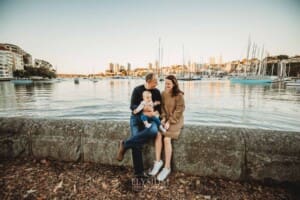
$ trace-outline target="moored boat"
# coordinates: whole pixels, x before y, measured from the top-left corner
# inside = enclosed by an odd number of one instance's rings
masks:
[[[79,84],[79,78],[75,78],[74,81],[75,84]]]
[[[246,76],[243,76],[239,77],[235,77],[230,79],[231,82],[234,83],[251,84],[259,84],[272,83],[273,80],[269,77],[256,77]]]
[[[30,84],[34,82],[30,79],[14,79],[9,81],[13,82],[11,83],[18,84]]]
[[[294,80],[296,81],[292,81],[286,82],[286,86],[295,86],[300,87],[300,80]]]

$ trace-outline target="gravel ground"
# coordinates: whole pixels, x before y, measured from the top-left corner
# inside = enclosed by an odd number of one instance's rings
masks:
[[[173,172],[167,181],[163,182],[157,182],[153,177],[144,182],[138,181],[132,177],[133,172],[131,168],[119,167],[88,163],[72,163],[44,160],[24,159],[17,159],[15,160],[4,160],[0,161],[0,200],[13,199],[117,199],[200,199],[213,200],[226,199],[230,200],[241,199],[245,200],[252,199],[274,200],[285,199],[300,199],[300,188],[294,184],[286,183],[277,184],[271,181],[265,182],[244,182],[197,176],[193,176],[178,172]]]

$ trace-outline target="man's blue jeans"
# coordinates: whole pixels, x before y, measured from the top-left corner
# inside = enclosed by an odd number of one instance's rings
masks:
[[[131,148],[132,150],[132,156],[135,173],[135,175],[139,175],[143,174],[144,170],[142,152],[142,146],[150,139],[156,137],[156,136],[158,132],[158,128],[156,124],[154,123],[153,122],[150,128],[146,128],[142,127],[141,129],[141,125],[144,126],[141,123],[140,116],[138,115],[131,115],[130,120],[131,136],[124,143],[125,150]]]

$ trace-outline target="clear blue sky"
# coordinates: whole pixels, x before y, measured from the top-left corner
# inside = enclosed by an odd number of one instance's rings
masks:
[[[253,41],[261,46],[264,44],[266,49],[271,55],[284,54],[292,56],[300,53],[300,0],[251,0],[247,1],[239,0],[184,0],[180,1],[174,0],[105,0],[77,0],[0,0],[0,42],[12,43],[18,45],[34,57],[47,60],[57,67],[59,73],[88,73],[104,71],[110,61],[125,65],[129,61],[133,67],[145,66],[150,62],[154,62],[158,56],[158,38],[161,37],[163,48],[163,64],[182,64],[182,44],[185,48],[185,59],[197,62],[207,62],[209,57],[222,55],[224,61],[239,59],[246,56],[246,50],[249,33]]]

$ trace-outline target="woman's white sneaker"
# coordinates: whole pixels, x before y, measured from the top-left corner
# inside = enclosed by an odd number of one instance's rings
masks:
[[[163,181],[167,178],[171,171],[171,169],[165,168],[164,167],[157,177],[158,182],[159,181]]]
[[[154,176],[157,174],[163,165],[163,161],[161,160],[159,161],[154,161],[154,166],[150,173],[149,174],[149,175]]]

